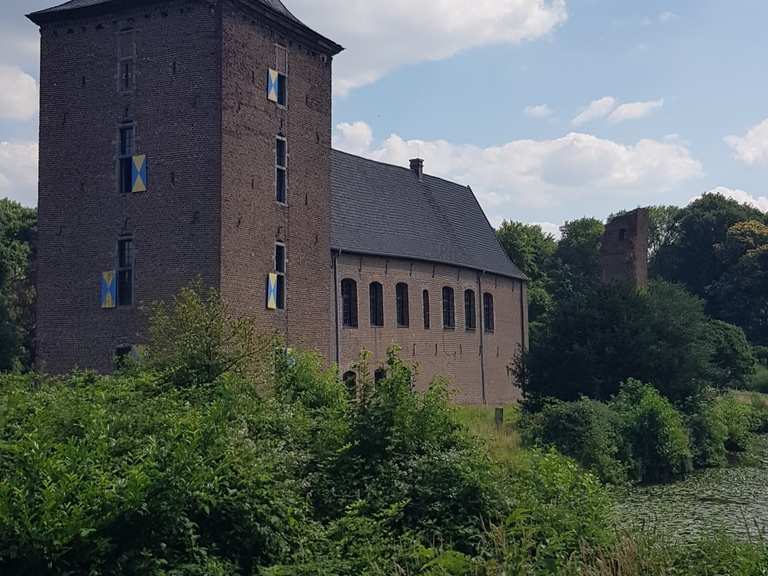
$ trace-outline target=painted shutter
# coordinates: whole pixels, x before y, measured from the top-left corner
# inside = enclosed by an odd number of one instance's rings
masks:
[[[104,309],[112,309],[116,307],[117,300],[116,297],[116,276],[114,271],[102,272],[100,294],[101,307]]]
[[[146,155],[137,155],[132,157],[131,174],[131,191],[135,193],[140,192],[147,192],[147,162]]]
[[[275,273],[270,273],[268,277],[267,296],[267,309],[272,310],[277,310],[278,275]]]
[[[277,103],[278,101],[278,94],[279,72],[270,68],[268,72],[268,85],[267,92],[268,100]]]

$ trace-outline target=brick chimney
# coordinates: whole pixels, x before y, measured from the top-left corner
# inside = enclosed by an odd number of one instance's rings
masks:
[[[423,178],[424,164],[424,160],[420,158],[410,159],[410,168],[417,176],[420,182]]]

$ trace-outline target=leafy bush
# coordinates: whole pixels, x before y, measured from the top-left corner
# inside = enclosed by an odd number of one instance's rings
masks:
[[[626,457],[620,417],[606,404],[587,399],[583,399],[572,403],[554,402],[547,405],[541,412],[534,414],[527,414],[521,422],[524,440],[528,445],[558,448],[561,453],[573,458],[604,481],[617,484],[626,481],[627,471],[623,461]]]
[[[518,376],[521,380],[527,406],[534,410],[540,408],[546,396],[573,402],[583,396],[606,402],[618,393],[620,384],[630,378],[653,383],[663,395],[678,404],[701,394],[712,371],[710,361],[713,356],[712,344],[708,338],[709,320],[705,315],[703,302],[674,285],[655,281],[645,292],[623,284],[598,287],[580,292],[559,302],[555,312],[540,326],[532,330],[530,351],[518,361]],[[734,367],[729,374],[735,378],[741,376]]]
[[[709,400],[700,403],[695,412],[688,417],[688,427],[690,435],[694,466],[698,468],[718,467],[726,464],[726,441],[728,437],[728,427],[723,413],[714,401]]]
[[[768,367],[761,365],[757,367],[757,368],[748,387],[749,389],[759,393],[768,394]]]
[[[644,482],[666,481],[684,476],[692,469],[692,457],[689,438],[682,416],[657,390],[650,386],[630,379],[622,387],[612,405],[622,417],[625,440],[629,447],[634,470],[637,479]]]
[[[743,330],[739,327],[716,320],[710,320],[704,335],[705,340],[709,343],[712,353],[709,372],[707,378],[714,387],[721,389],[743,389],[748,387],[755,373],[757,363],[751,347]]]
[[[748,404],[741,402],[732,394],[728,394],[721,397],[717,404],[716,410],[720,413],[721,417],[726,425],[727,433],[725,441],[725,447],[730,452],[742,453],[749,450],[755,427],[753,407]]]
[[[486,553],[490,558],[486,565],[487,574],[557,574],[572,564],[583,546],[599,547],[612,545],[615,532],[612,501],[596,477],[583,471],[574,461],[553,451],[546,452],[532,451],[509,473],[508,490],[513,499],[512,508],[503,523],[491,530],[486,545]]]

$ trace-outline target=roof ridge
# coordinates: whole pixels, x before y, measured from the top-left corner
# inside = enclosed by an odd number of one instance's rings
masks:
[[[349,156],[379,165],[397,169],[408,172],[413,172],[411,168],[389,162],[385,162],[338,149],[332,148],[332,152],[343,154]],[[467,188],[468,186],[455,181],[450,180],[446,178],[427,173],[424,173],[423,176],[431,179],[438,180],[460,187]]]

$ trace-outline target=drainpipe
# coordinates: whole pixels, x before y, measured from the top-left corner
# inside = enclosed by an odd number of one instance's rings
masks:
[[[335,336],[335,354],[337,366],[340,366],[340,340],[339,317],[338,287],[337,264],[337,260],[342,251],[338,250],[334,252],[333,261],[333,269],[334,291],[334,314]]]
[[[484,307],[484,300],[481,277],[485,274],[485,271],[479,271],[477,276],[478,292],[478,298],[480,305],[479,315],[480,317],[479,327],[480,337],[481,374],[481,385],[482,401],[483,405],[487,405],[485,374],[485,362],[484,339],[485,328]]]

